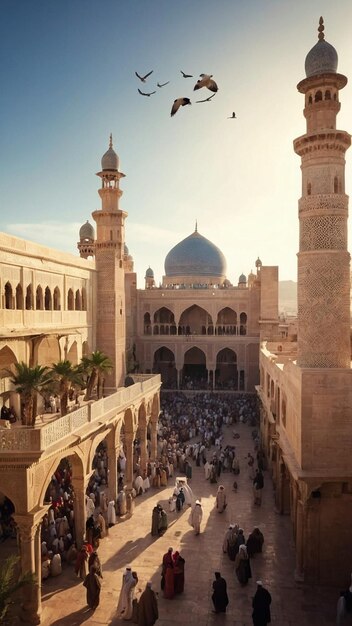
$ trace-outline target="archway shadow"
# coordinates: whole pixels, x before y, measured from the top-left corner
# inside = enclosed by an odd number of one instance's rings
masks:
[[[53,622],[52,621],[50,626],[79,626],[88,620],[89,620],[94,616],[94,612],[87,606],[67,615],[66,617],[61,617]]]

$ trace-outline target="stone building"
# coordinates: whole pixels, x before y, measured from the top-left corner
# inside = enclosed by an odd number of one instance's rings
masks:
[[[336,128],[336,116],[340,109],[340,90],[347,84],[347,78],[337,72],[338,57],[335,48],[324,40],[324,21],[320,18],[318,43],[308,53],[305,63],[306,77],[296,87],[304,96],[304,114],[307,126],[306,133],[294,141],[294,150],[301,157],[302,195],[299,202],[298,305],[298,342],[266,342],[260,352],[260,384],[257,389],[262,402],[262,434],[276,488],[276,505],[279,511],[291,515],[296,546],[297,565],[296,570],[297,578],[327,584],[345,584],[351,572],[352,550],[350,539],[350,525],[352,521],[352,464],[351,457],[352,379],[350,329],[350,257],[347,246],[348,197],[345,192],[345,153],[351,142],[350,134]]]

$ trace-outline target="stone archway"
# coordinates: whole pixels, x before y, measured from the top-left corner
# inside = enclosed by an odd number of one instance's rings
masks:
[[[182,312],[179,322],[178,329],[178,335],[203,335],[208,334],[208,328],[213,328],[213,322],[210,314],[203,308],[197,305],[192,305]]]
[[[162,382],[164,387],[168,389],[173,389],[177,388],[177,372],[175,364],[175,357],[173,352],[168,348],[163,346],[155,351],[154,355],[153,372],[156,373],[160,373]]]
[[[215,376],[215,387],[218,389],[225,389],[238,390],[237,354],[233,350],[228,348],[224,348],[218,352],[217,356]]]
[[[202,349],[197,347],[193,347],[185,352],[184,359],[184,363],[182,373],[182,387],[186,389],[198,389],[207,388],[207,379],[206,356]]]
[[[54,363],[60,361],[61,357],[59,342],[57,336],[50,335],[42,338],[36,345],[36,357],[35,362],[42,366],[46,366],[50,367]]]

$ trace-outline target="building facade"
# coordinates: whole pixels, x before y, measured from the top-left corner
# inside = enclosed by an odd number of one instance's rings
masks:
[[[320,18],[318,42],[306,56],[306,78],[298,84],[298,91],[304,95],[304,114],[307,126],[305,134],[294,141],[295,152],[301,157],[302,195],[299,201],[300,234],[298,260],[298,343],[267,342],[261,350],[259,395],[262,402],[262,432],[276,488],[276,504],[279,512],[291,514],[296,545],[297,577],[326,584],[342,584],[350,577],[352,550],[349,540],[349,530],[352,519],[352,479],[351,444],[352,393],[350,291],[350,257],[347,247],[348,198],[345,192],[345,153],[351,142],[350,134],[336,128],[336,116],[340,109],[340,90],[347,84],[347,78],[337,72],[337,54],[335,49],[324,40],[324,21]]]

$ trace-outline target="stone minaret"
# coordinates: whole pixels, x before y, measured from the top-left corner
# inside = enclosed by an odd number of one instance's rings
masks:
[[[124,221],[128,214],[119,208],[119,200],[123,193],[119,187],[119,179],[125,175],[119,171],[119,158],[113,149],[112,138],[110,134],[110,142],[108,151],[104,154],[101,161],[102,171],[96,174],[102,179],[102,185],[98,192],[101,197],[102,208],[91,213],[97,225],[97,229],[95,245],[95,254],[97,274],[97,300],[96,304],[97,316],[96,349],[105,353],[112,361],[114,365],[114,371],[106,380],[105,387],[106,391],[113,391],[124,384],[125,370],[126,335],[125,324],[125,291],[124,248],[125,239],[124,228]]]
[[[350,256],[347,250],[348,197],[345,193],[345,153],[351,142],[351,137],[347,132],[336,129],[336,116],[340,109],[339,92],[347,83],[347,77],[337,73],[337,54],[335,49],[324,40],[324,20],[320,17],[318,42],[307,55],[305,64],[306,76],[297,86],[299,92],[305,94],[304,115],[307,121],[307,133],[294,141],[295,152],[301,156],[302,184],[302,196],[299,202],[300,235],[298,261],[298,365],[303,368],[350,368]]]

